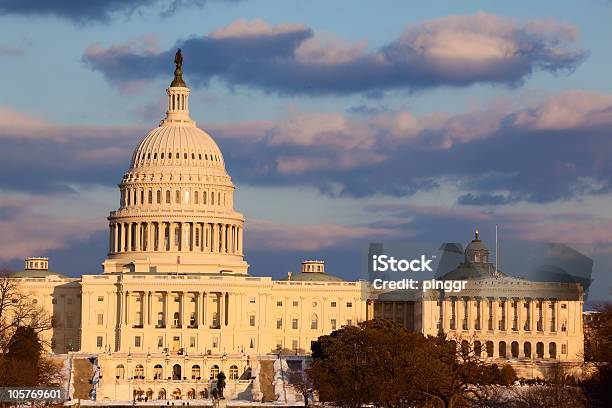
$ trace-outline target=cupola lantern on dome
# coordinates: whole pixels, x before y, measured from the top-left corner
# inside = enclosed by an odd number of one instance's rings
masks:
[[[243,257],[243,234],[244,216],[233,208],[234,186],[225,168],[223,156],[218,146],[210,135],[198,128],[189,115],[189,90],[182,77],[183,57],[180,48],[175,55],[174,78],[166,92],[168,97],[168,108],[164,119],[140,141],[133,154],[131,164],[120,184],[120,207],[108,217],[110,229],[108,258],[103,263],[104,271],[108,273],[142,272],[151,273],[214,273],[247,274],[248,266]]]

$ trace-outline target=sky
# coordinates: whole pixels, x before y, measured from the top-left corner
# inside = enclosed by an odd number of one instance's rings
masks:
[[[404,1],[127,0],[91,1],[1,0],[0,15],[0,265],[18,268],[26,256],[49,256],[51,268],[72,276],[99,273],[107,250],[107,214],[119,205],[118,185],[138,141],[164,117],[165,90],[172,78],[174,52],[179,46],[184,52],[184,78],[191,89],[190,114],[219,144],[236,188],[236,208],[245,214],[245,251],[251,274],[279,278],[298,269],[302,259],[325,259],[329,273],[356,280],[368,242],[415,241],[468,243],[475,228],[492,248],[496,224],[503,240],[551,241],[577,245],[596,261],[590,300],[611,299],[612,281],[608,260],[612,251],[612,103],[611,2],[607,0],[515,2],[465,1],[408,2]]]

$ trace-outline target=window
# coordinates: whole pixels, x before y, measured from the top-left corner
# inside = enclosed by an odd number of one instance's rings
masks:
[[[567,344],[562,344],[561,347],[561,354],[567,354]]]
[[[331,319],[331,328],[332,330],[336,330],[337,324],[336,319]]]
[[[115,375],[116,379],[124,379],[125,375],[125,369],[124,365],[120,364],[118,366],[117,364],[115,371]]]
[[[166,193],[166,204],[170,204],[171,200],[171,194],[169,190],[167,190]]]
[[[299,319],[295,318],[293,319],[292,320],[292,329],[297,330],[298,328],[298,320]]]
[[[97,316],[97,324],[99,325],[103,325],[104,323],[104,315],[101,313],[100,312]]]
[[[164,312],[158,312],[158,316],[157,327],[162,327],[164,326],[163,313]]]
[[[293,301],[293,307],[297,307],[299,306],[299,302],[297,301]]]
[[[311,318],[311,329],[313,330],[317,330],[318,328],[318,319],[317,315],[313,315]]]
[[[158,364],[154,366],[154,379],[159,380],[163,379],[163,369],[162,365]]]
[[[282,339],[277,339],[276,342],[276,350],[281,350],[282,348]]]
[[[102,348],[103,346],[103,337],[101,336],[97,336],[96,341],[96,345],[98,348]]]
[[[149,190],[148,193],[148,204],[152,204],[153,202],[153,195],[152,190]]]
[[[210,380],[216,380],[219,373],[219,368],[217,365],[213,365],[210,370]]]
[[[57,304],[57,299],[56,298],[52,298],[52,304]]]
[[[276,325],[277,329],[282,329],[282,318],[277,318],[276,321]]]
[[[256,326],[255,325],[255,315],[250,315],[249,318],[249,325],[252,327]]]
[[[298,340],[292,340],[292,349],[294,350],[296,350],[300,347],[299,346]]]
[[[72,304],[73,301],[71,297],[68,297],[67,300],[67,304]]]
[[[217,348],[218,346],[218,337],[216,336],[215,335],[212,339],[212,348]]]
[[[179,204],[180,202],[180,191],[178,190],[176,190],[175,195],[175,203]]]
[[[141,336],[135,336],[134,341],[134,346],[137,347],[141,347]]]
[[[201,377],[201,370],[199,365],[194,365],[192,366],[191,375],[191,379],[200,379]]]
[[[97,299],[98,302],[102,302],[104,301],[104,297],[102,296],[98,296]]]
[[[249,300],[249,301],[251,304],[255,304],[256,302],[255,297],[251,297]]]
[[[195,348],[196,346],[196,337],[192,335],[191,337],[190,335],[190,346],[191,348]]]
[[[249,348],[251,348],[251,349],[255,348],[255,338],[253,337],[250,338]]]
[[[567,305],[565,304],[561,304],[561,309],[566,309],[567,307]]]
[[[162,336],[158,336],[158,340],[157,344],[158,348],[162,348],[164,344],[164,337]]]
[[[161,204],[161,192],[159,189],[156,194],[156,195],[157,201],[156,199],[157,204]]]
[[[331,302],[331,307],[335,307],[333,308],[337,307],[337,303],[334,301]]]
[[[180,323],[179,312],[175,312],[173,318],[174,323],[174,327],[179,327],[180,325]]]
[[[281,307],[283,306],[283,302],[281,301],[277,301],[277,307]]]
[[[232,380],[238,380],[238,367],[235,365],[231,365],[229,371],[229,379]]]
[[[352,302],[347,302],[346,305],[347,308],[352,308]]]
[[[144,379],[144,368],[141,364],[137,364],[134,370],[134,378],[137,379]]]

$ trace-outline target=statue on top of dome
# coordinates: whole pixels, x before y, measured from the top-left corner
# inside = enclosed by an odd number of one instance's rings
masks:
[[[183,59],[180,47],[176,52],[174,62],[176,66],[174,73],[174,78],[171,84],[171,87],[187,87],[182,77],[182,67]]]
[[[174,62],[177,68],[181,68],[182,66],[183,59],[181,49],[179,48],[176,53],[175,56]]]

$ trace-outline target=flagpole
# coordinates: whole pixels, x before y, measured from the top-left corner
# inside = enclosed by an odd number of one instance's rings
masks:
[[[495,230],[495,275],[497,275],[498,271],[498,226],[496,223]]]

